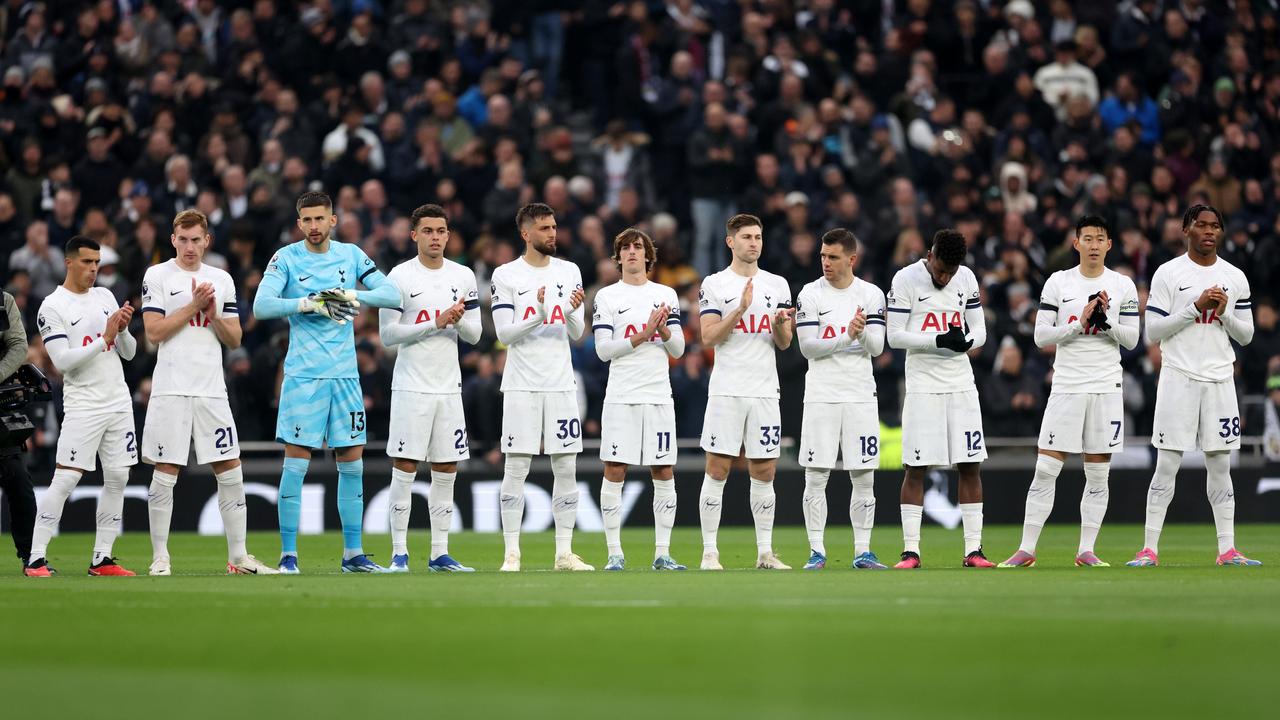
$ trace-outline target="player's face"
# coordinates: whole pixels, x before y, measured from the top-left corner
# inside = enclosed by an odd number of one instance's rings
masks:
[[[646,270],[646,253],[643,241],[639,239],[634,239],[619,248],[619,259],[624,274],[638,273],[643,274]]]
[[[333,215],[331,209],[321,205],[302,208],[298,215],[297,224],[307,242],[314,246],[318,246],[327,241],[333,228],[337,223],[337,216]]]
[[[757,262],[762,251],[763,243],[762,227],[755,225],[750,225],[738,229],[735,233],[727,237],[727,243],[735,259],[741,262],[752,264]]]
[[[201,261],[209,244],[210,237],[200,225],[187,228],[178,228],[172,236],[171,240],[177,254],[178,259],[181,265],[189,267]]]
[[[553,214],[533,219],[521,229],[522,238],[541,254],[553,257],[556,251],[556,239],[557,225]]]
[[[100,261],[100,251],[86,248],[81,248],[76,255],[68,255],[65,260],[68,277],[76,287],[89,288],[95,283]]]
[[[1190,250],[1204,256],[1212,255],[1216,252],[1222,233],[1222,225],[1213,211],[1203,210],[1191,222],[1186,231]]]
[[[941,289],[947,285],[958,271],[960,265],[950,266],[947,265],[930,250],[926,263],[931,279],[936,288]]]
[[[442,257],[449,238],[449,232],[446,219],[442,218],[425,217],[419,220],[418,226],[410,233],[418,246],[420,253],[433,260]]]
[[[1074,247],[1080,255],[1082,264],[1096,266],[1101,264],[1112,245],[1112,242],[1105,229],[1098,227],[1083,227],[1074,241]]]
[[[856,253],[846,253],[840,244],[834,243],[832,244],[822,244],[820,252],[820,258],[824,277],[829,281],[841,280],[847,278],[851,273],[857,257]]]

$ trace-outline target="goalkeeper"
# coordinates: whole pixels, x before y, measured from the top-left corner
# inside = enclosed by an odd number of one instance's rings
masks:
[[[342,572],[383,572],[362,550],[363,486],[362,450],[366,440],[365,404],[358,377],[352,324],[361,303],[380,308],[397,308],[401,295],[358,246],[329,239],[336,222],[330,198],[321,192],[306,192],[297,199],[297,224],[304,238],[279,250],[270,260],[254,301],[253,310],[257,319],[289,318],[290,339],[280,394],[276,438],[286,449],[279,491],[278,510],[282,549],[279,571],[293,575],[299,572],[296,542],[302,502],[302,487],[313,450],[326,444],[335,451],[338,473],[338,509],[343,531],[344,550],[341,568]],[[358,281],[369,290],[355,290]]]

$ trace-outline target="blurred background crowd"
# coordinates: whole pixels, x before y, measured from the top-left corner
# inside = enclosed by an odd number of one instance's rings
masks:
[[[493,269],[522,251],[513,216],[524,202],[544,201],[557,211],[559,255],[579,264],[590,294],[620,278],[610,256],[614,234],[631,225],[646,228],[659,246],[654,279],[679,291],[690,350],[671,366],[680,436],[697,437],[713,354],[700,345],[695,301],[700,278],[727,264],[723,221],[737,211],[762,217],[766,241],[761,266],[789,279],[793,294],[820,274],[817,237],[832,226],[848,227],[862,240],[858,275],[886,289],[895,271],[923,256],[936,229],[955,226],[970,242],[969,263],[982,281],[990,340],[973,354],[989,437],[1035,436],[1048,393],[1053,355],[1031,341],[1039,291],[1049,273],[1075,265],[1074,218],[1090,212],[1108,219],[1114,243],[1107,264],[1136,280],[1143,302],[1154,268],[1184,251],[1179,218],[1190,203],[1211,202],[1227,219],[1222,256],[1245,270],[1252,283],[1257,333],[1236,366],[1247,435],[1261,435],[1265,405],[1280,404],[1280,340],[1273,294],[1280,285],[1280,18],[1276,0],[1130,0],[1126,2],[995,0],[122,0],[39,2],[3,0],[0,14],[0,280],[22,308],[35,362],[57,377],[33,330],[35,310],[63,277],[62,244],[79,232],[104,244],[100,283],[136,305],[145,268],[169,258],[172,215],[192,206],[210,216],[214,241],[207,262],[228,269],[237,283],[245,335],[243,347],[228,353],[227,383],[243,440],[271,440],[287,334],[282,322],[258,322],[249,311],[265,262],[278,247],[298,239],[293,202],[303,190],[322,189],[334,197],[338,240],[360,244],[385,272],[414,254],[407,216],[421,202],[440,202],[450,213],[449,257],[475,268],[483,295]],[[471,439],[495,460],[504,352],[489,329],[478,346],[461,348]],[[374,441],[386,431],[393,355],[378,342],[376,315],[366,311],[357,324],[357,350]],[[1161,354],[1144,343],[1123,356],[1129,433],[1149,434]],[[589,333],[574,350],[588,436],[596,434],[608,367],[596,358]],[[780,356],[785,434],[798,435],[806,364],[795,346]],[[882,419],[897,425],[901,404],[903,355],[888,351],[875,361]],[[142,424],[155,354],[146,343],[126,369]],[[37,444],[52,448],[58,425],[53,411],[44,417]]]

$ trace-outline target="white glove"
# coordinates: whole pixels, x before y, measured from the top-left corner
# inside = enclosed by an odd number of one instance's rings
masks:
[[[323,298],[324,293],[313,293],[299,300],[298,310],[302,313],[314,313],[319,314],[336,322],[343,324],[354,318],[358,312],[358,302],[349,302],[338,300],[328,300]]]
[[[320,292],[317,296],[318,299],[328,302],[345,303],[356,307],[360,306],[356,291],[352,289],[333,288]]]

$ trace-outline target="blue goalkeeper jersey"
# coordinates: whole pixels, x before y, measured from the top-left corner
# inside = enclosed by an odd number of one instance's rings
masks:
[[[269,262],[258,290],[259,295],[295,300],[333,288],[354,289],[359,281],[372,290],[390,283],[358,246],[330,239],[328,252],[321,254],[308,251],[305,241],[297,241],[279,250]],[[284,366],[285,375],[301,378],[358,378],[354,339],[354,323],[340,324],[318,313],[295,313],[288,316],[290,327],[289,346]]]

